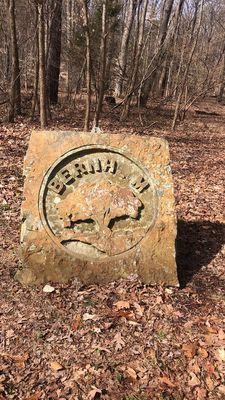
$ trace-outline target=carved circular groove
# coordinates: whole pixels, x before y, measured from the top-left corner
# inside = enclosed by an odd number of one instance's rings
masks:
[[[157,212],[157,198],[153,183],[149,174],[136,160],[132,159],[116,149],[109,147],[97,145],[90,145],[70,151],[58,159],[47,172],[43,180],[39,196],[39,208],[42,222],[50,237],[56,244],[69,253],[77,256],[95,260],[116,256],[130,250],[143,239],[154,224]]]

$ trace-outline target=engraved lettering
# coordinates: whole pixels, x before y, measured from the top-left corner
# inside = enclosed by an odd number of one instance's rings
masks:
[[[84,164],[82,164],[76,163],[75,166],[75,176],[79,178],[80,178],[84,175],[87,175],[88,174],[88,170],[86,168]]]
[[[88,173],[94,174],[95,172],[94,166],[92,161],[88,160],[87,163],[87,169]]]
[[[69,184],[75,181],[75,179],[71,176],[69,171],[67,170],[69,169],[65,169],[65,168],[61,170],[58,174],[59,176],[65,184]]]
[[[102,168],[101,161],[98,159],[94,159],[93,164],[95,171],[96,172],[102,172]]]
[[[48,185],[48,188],[55,192],[55,193],[60,194],[64,191],[65,187],[64,183],[58,179],[56,178],[52,180],[51,180]]]
[[[115,161],[111,161],[113,160],[108,159],[106,163],[105,170],[104,168],[105,172],[109,172],[113,174],[115,174],[115,173],[117,169],[117,162]]]
[[[149,183],[142,177],[138,177],[134,180],[136,181],[131,182],[131,186],[135,188],[139,193],[142,193],[144,191],[148,188],[149,188]]]
[[[101,161],[98,159],[93,159],[95,160],[91,160],[87,162],[87,169],[89,173],[103,172],[102,171]]]

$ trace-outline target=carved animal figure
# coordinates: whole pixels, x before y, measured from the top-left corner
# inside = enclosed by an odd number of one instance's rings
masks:
[[[65,200],[58,204],[58,208],[60,216],[63,219],[65,227],[70,227],[71,222],[83,221],[91,219],[97,223],[100,231],[105,234],[110,235],[111,232],[109,228],[110,221],[118,217],[127,216],[133,218],[138,218],[139,209],[142,205],[142,203],[133,193],[131,189],[114,184],[108,181],[103,181],[97,184],[93,183],[87,183],[80,186],[72,193],[68,194]]]

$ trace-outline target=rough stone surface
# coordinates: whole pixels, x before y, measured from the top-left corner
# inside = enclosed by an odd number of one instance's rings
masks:
[[[176,220],[174,212],[174,200],[172,178],[169,162],[168,144],[165,140],[157,138],[142,138],[134,135],[106,134],[90,134],[56,131],[32,132],[24,167],[24,173],[26,177],[22,210],[21,245],[21,258],[24,268],[16,273],[16,278],[23,284],[45,283],[49,281],[62,282],[74,277],[84,283],[103,283],[137,274],[144,283],[174,285],[178,285],[175,256]]]

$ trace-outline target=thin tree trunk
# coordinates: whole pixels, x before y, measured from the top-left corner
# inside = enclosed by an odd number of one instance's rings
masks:
[[[133,90],[135,86],[138,70],[140,59],[142,49],[143,41],[144,30],[146,17],[147,8],[148,4],[148,0],[144,0],[143,7],[140,19],[140,24],[138,24],[138,33],[137,48],[134,62],[134,66],[130,85],[128,91],[128,92],[133,93]],[[129,115],[130,105],[132,96],[128,96],[127,101],[125,103],[123,112],[121,118],[124,119]]]
[[[40,98],[40,117],[41,127],[43,128],[48,125],[47,124],[47,107],[46,86],[46,78],[45,57],[45,35],[44,14],[43,10],[44,6],[43,3],[39,3],[38,6],[38,31],[39,53],[39,76]]]
[[[107,4],[108,0],[104,0],[103,2],[102,9],[102,25],[101,40],[101,44],[100,55],[101,53],[100,62],[100,78],[98,94],[98,100],[96,110],[93,127],[94,129],[99,127],[99,121],[102,110],[103,98],[104,98],[105,82],[106,59],[106,24]]]
[[[59,79],[60,71],[61,46],[61,36],[62,14],[62,0],[55,0],[54,8],[50,28],[50,38],[48,55],[46,76],[47,88],[47,94],[50,104],[57,104],[58,100]]]
[[[9,0],[9,23],[10,27],[11,45],[11,65],[12,63],[11,79],[10,100],[8,114],[8,118],[9,122],[14,122],[15,110],[17,114],[21,114],[21,100],[20,77],[20,72],[18,52],[17,35],[16,31],[15,10],[15,0]]]
[[[36,107],[38,103],[38,91],[39,73],[39,59],[37,59],[35,63],[35,69],[34,84],[34,88],[32,101],[31,116],[31,120],[35,119],[34,118]],[[37,57],[39,57],[38,52],[37,50]]]
[[[79,92],[81,88],[82,82],[84,80],[83,77],[85,76],[86,62],[86,56],[85,58],[81,69],[75,86],[74,95],[74,99],[76,102],[76,97]]]
[[[186,66],[183,76],[178,97],[176,104],[173,121],[172,124],[172,129],[174,130],[176,126],[177,120],[179,113],[182,98],[184,90],[187,80],[189,70],[193,57],[197,44],[202,20],[203,8],[204,0],[201,0],[200,7],[200,12],[198,25],[196,31],[194,36],[194,31],[194,30],[197,17],[197,11],[196,13],[193,24],[190,41],[191,41],[193,37],[195,37]]]
[[[125,17],[124,27],[122,37],[120,50],[118,60],[118,74],[117,79],[115,85],[115,96],[120,97],[122,93],[123,83],[126,69],[127,55],[127,48],[134,19],[136,1],[134,0],[129,0],[128,3],[127,15]]]
[[[162,69],[158,84],[158,89],[157,87],[158,95],[159,97],[163,97],[165,92],[167,79],[168,75],[168,62],[166,57],[162,65]]]
[[[106,64],[105,79],[105,87],[106,91],[110,89],[110,96],[111,94],[111,77],[112,79],[111,69],[113,66],[113,59],[115,47],[115,31],[113,28],[110,33],[110,37],[108,43],[108,48]]]
[[[37,4],[35,4],[36,8],[36,25],[35,23],[36,29],[35,39],[36,45],[36,53],[35,62],[34,81],[34,86],[32,102],[31,115],[31,120],[35,119],[34,118],[36,106],[38,103],[38,91],[39,73],[39,50],[38,31],[38,8]]]
[[[217,101],[220,102],[224,101],[223,100],[223,96],[225,87],[225,53],[224,51],[223,60],[223,65],[221,73],[220,80],[219,92],[217,97]]]
[[[160,28],[158,39],[158,44],[155,52],[157,55],[156,59],[156,63],[159,64],[163,63],[164,53],[165,53],[164,44],[167,36],[169,21],[172,13],[173,3],[174,5],[174,0],[166,0],[163,8],[162,13]],[[151,77],[151,79],[147,80],[142,90],[141,99],[141,106],[146,107],[150,93],[153,87],[155,81],[158,75],[156,69],[154,73]]]
[[[86,106],[84,124],[84,130],[87,131],[89,130],[90,121],[90,117],[91,97],[91,61],[90,42],[89,21],[88,9],[87,0],[83,0],[84,14],[85,33],[86,41],[86,83],[87,89],[86,102]]]
[[[72,0],[66,0],[66,33],[67,53],[67,61],[66,59],[67,65],[67,99],[69,100],[71,97],[71,74],[72,76],[71,67],[71,42],[72,22]]]
[[[172,39],[173,39],[173,47],[172,56],[168,69],[168,75],[166,85],[165,93],[165,97],[168,98],[172,96],[173,91],[171,88],[173,70],[175,59],[177,43],[178,35],[179,33],[180,17],[182,14],[183,7],[184,3],[185,0],[180,0],[177,6],[175,14],[174,31]]]

